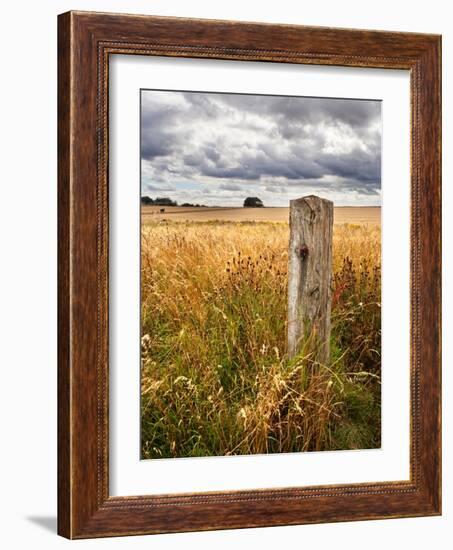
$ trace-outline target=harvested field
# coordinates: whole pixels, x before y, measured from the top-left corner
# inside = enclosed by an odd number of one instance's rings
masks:
[[[164,220],[175,222],[232,221],[238,222],[245,221],[268,222],[287,222],[289,215],[289,208],[283,207],[255,208],[231,207],[178,207],[142,206],[142,223],[146,224],[158,222]],[[381,225],[381,207],[335,207],[334,212],[334,223],[340,224],[345,223],[375,225]],[[161,212],[162,208],[166,211]]]

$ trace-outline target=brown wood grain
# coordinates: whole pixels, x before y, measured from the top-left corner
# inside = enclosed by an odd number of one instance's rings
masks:
[[[328,364],[330,353],[332,256],[333,216],[333,205],[331,201],[314,196],[308,196],[290,201],[290,236],[288,256],[288,354],[292,359],[300,350],[302,341],[309,333],[317,342],[316,359],[323,364]]]
[[[440,80],[441,38],[433,35],[354,30],[141,16],[72,12],[59,16],[58,111],[58,223],[59,238],[58,290],[59,294],[58,395],[59,409],[58,432],[58,531],[63,537],[74,538],[231,528],[430,515],[441,513],[440,482],[440,300],[441,152],[440,117],[441,103]],[[111,54],[157,55],[365,67],[409,69],[411,77],[411,477],[409,481],[324,487],[301,487],[177,495],[110,497],[108,487],[108,59]]]
[[[70,537],[70,521],[71,511],[70,436],[71,432],[70,413],[70,298],[69,269],[70,259],[69,242],[70,160],[70,87],[69,42],[67,38],[70,32],[70,18],[68,14],[60,17],[58,31],[58,195],[58,531]]]

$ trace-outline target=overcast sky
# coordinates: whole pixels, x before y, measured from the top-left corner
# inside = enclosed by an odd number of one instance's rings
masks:
[[[147,91],[142,91],[142,127],[141,142],[142,174],[142,195],[171,197],[179,203],[188,202],[224,206],[241,206],[246,196],[258,196],[266,206],[287,206],[290,199],[310,194],[315,194],[333,200],[336,205],[380,205],[381,171],[381,103],[376,101],[190,92]]]

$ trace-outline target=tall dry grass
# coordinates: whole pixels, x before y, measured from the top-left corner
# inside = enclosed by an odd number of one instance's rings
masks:
[[[286,318],[288,225],[279,223],[189,223],[182,224],[154,224],[142,228],[142,396],[141,409],[143,458],[203,456],[379,447],[380,443],[380,227],[335,225],[333,251],[331,363],[327,366],[315,362],[308,345],[291,361],[286,358]]]

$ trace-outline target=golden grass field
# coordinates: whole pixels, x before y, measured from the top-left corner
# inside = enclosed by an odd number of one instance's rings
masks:
[[[142,354],[141,393],[142,458],[157,458],[368,448],[380,447],[380,238],[379,209],[336,209],[333,248],[331,361],[327,366],[315,362],[308,347],[292,360],[286,358],[287,255],[289,227],[287,223],[256,219],[260,216],[287,216],[287,209],[233,209],[233,222],[222,218],[228,210],[196,209],[196,213],[167,208],[163,216],[151,213],[151,208],[143,208],[142,245]],[[352,223],[340,223],[348,210]],[[200,216],[214,217],[215,221],[200,222]],[[238,220],[253,214],[254,222]]]
[[[147,224],[165,220],[175,222],[204,221],[230,221],[287,222],[289,218],[289,208],[279,207],[257,208],[227,207],[174,207],[142,206],[142,223]],[[381,219],[381,207],[335,207],[334,212],[334,223],[341,223],[366,224],[380,225]],[[163,207],[166,212],[159,212]]]

